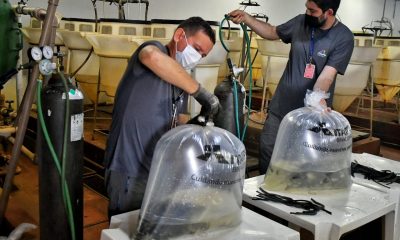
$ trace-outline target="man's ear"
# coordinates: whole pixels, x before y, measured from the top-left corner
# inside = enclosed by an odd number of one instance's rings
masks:
[[[182,28],[177,28],[173,36],[174,41],[177,42],[183,38],[185,33],[184,34],[184,29]]]
[[[333,12],[334,13],[332,9],[330,7],[327,11],[328,15],[333,16]]]

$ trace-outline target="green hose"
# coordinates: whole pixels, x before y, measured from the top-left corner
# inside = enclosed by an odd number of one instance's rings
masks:
[[[43,134],[47,143],[52,157],[54,161],[58,172],[61,173],[61,167],[58,158],[51,141],[45,123],[43,115],[41,98],[42,84],[42,80],[37,80],[38,83],[37,88],[37,100],[38,116],[40,124],[41,125]]]
[[[221,43],[224,49],[229,53],[230,51],[229,49],[225,44],[223,40],[222,28],[223,24],[225,21],[229,20],[229,16],[227,15],[225,15],[224,19],[221,21],[219,29],[219,35]]]
[[[38,79],[37,94],[37,100],[38,116],[39,120],[45,140],[48,146],[58,172],[61,177],[61,181],[63,197],[64,205],[66,209],[67,213],[68,221],[69,222],[72,239],[75,240],[76,238],[75,231],[74,218],[73,216],[71,200],[66,179],[65,178],[65,169],[64,160],[63,163],[63,167],[61,167],[60,162],[56,153],[46,126],[43,114],[42,103],[41,98],[42,84],[42,80]],[[64,153],[64,145],[63,148],[63,161],[66,155]],[[66,111],[70,112],[69,111],[69,102],[67,99],[68,106]],[[66,133],[66,129],[64,132],[64,140]],[[66,115],[66,120],[69,115]],[[64,178],[63,176],[64,171]]]
[[[247,59],[249,66],[249,88],[248,107],[247,116],[243,131],[243,133],[241,139],[243,141],[245,136],[249,121],[250,117],[251,104],[252,96],[252,89],[253,81],[252,68],[251,53],[250,40],[247,31],[247,26],[244,24],[242,23],[240,24],[243,30],[247,46]]]
[[[64,86],[66,99],[65,110],[64,131],[63,141],[62,158],[62,166],[61,179],[63,179],[65,183],[66,181],[66,175],[65,177],[66,171],[67,154],[68,150],[67,148],[68,144],[68,136],[70,127],[69,126],[70,107],[69,96],[69,90],[67,85],[67,81],[64,76],[63,72],[58,71],[58,73],[62,80]],[[66,210],[68,211],[68,216],[72,216],[68,218],[69,222],[69,225],[72,226],[71,229],[71,233],[74,239],[75,239],[75,229],[74,220],[71,201],[70,200],[66,201],[67,206]],[[63,184],[62,186],[63,190],[63,194],[66,196],[70,196],[69,191],[68,185],[67,184]]]
[[[234,84],[235,110],[235,116],[236,127],[239,139],[243,141],[245,136],[249,121],[250,117],[251,102],[252,94],[252,87],[253,81],[252,68],[251,53],[250,40],[247,31],[247,27],[244,23],[240,23],[241,29],[242,27],[244,37],[245,37],[247,56],[247,60],[249,67],[249,92],[248,107],[247,116],[242,133],[241,135],[240,132],[240,127],[238,115],[238,110],[239,108],[237,99],[237,95],[235,95],[236,92],[237,94],[237,87],[235,83]],[[220,40],[222,45],[227,52],[230,52],[229,48],[225,45],[222,33],[222,27],[224,22],[229,20],[229,16],[227,15],[226,14],[220,24],[219,31]]]
[[[233,79],[233,83],[234,89],[233,88],[234,96],[234,101],[235,121],[236,129],[238,138],[242,137],[241,136],[240,130],[239,117],[239,113],[238,106],[239,108],[237,92],[237,86],[236,81],[237,80]]]

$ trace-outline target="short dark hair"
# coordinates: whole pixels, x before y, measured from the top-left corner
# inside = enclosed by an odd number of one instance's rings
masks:
[[[320,8],[325,12],[326,11],[329,9],[332,9],[333,11],[333,15],[336,15],[336,13],[338,9],[340,4],[340,0],[310,0],[308,1],[312,1]]]
[[[199,31],[203,31],[210,39],[213,43],[214,45],[216,41],[215,33],[208,22],[204,20],[200,17],[190,17],[179,24],[178,28],[183,28],[188,37],[193,35]]]

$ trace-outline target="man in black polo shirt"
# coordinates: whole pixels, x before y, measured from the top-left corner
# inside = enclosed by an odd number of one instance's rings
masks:
[[[157,141],[174,125],[174,117],[185,111],[187,94],[192,95],[202,106],[201,113],[207,116],[217,113],[219,105],[218,99],[198,84],[186,71],[196,66],[198,62],[210,52],[215,42],[215,35],[209,24],[199,17],[192,17],[182,22],[176,30],[170,42],[165,46],[157,41],[149,41],[142,44],[132,56],[123,77],[117,89],[111,127],[105,154],[106,184],[109,200],[109,217],[121,213],[139,209],[143,199],[153,155]]]
[[[330,98],[320,103],[331,107],[332,105],[335,82],[337,73],[344,74],[351,57],[354,46],[354,37],[351,31],[335,17],[340,4],[340,0],[307,0],[305,5],[306,7],[306,13],[297,16],[285,23],[275,27],[265,22],[260,21],[246,13],[239,10],[235,10],[229,14],[233,22],[238,23],[244,23],[248,26],[260,36],[266,39],[275,40],[281,39],[285,43],[291,43],[291,49],[289,55],[289,59],[276,91],[269,106],[268,115],[261,134],[260,141],[260,154],[259,165],[261,174],[265,174],[271,158],[279,125],[283,117],[289,112],[293,110],[304,106],[304,99],[307,89],[314,90],[321,90],[330,93]]]

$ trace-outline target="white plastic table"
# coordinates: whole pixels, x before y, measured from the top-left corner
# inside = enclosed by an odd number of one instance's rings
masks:
[[[353,153],[352,154],[352,160],[356,161],[360,164],[366,166],[371,167],[377,170],[389,170],[396,173],[400,173],[400,161],[397,161],[389,159],[366,153],[359,154]],[[396,189],[400,189],[400,184],[393,184],[393,185],[389,187],[392,187]]]
[[[303,195],[278,192],[271,192],[297,199],[308,199],[312,198],[325,205],[326,209],[332,212],[332,215],[322,211],[313,216],[289,214],[292,212],[303,211],[301,209],[284,205],[279,203],[256,200],[252,200],[252,197],[257,196],[256,192],[264,179],[264,175],[251,178],[245,180],[244,189],[243,200],[249,204],[266,211],[287,221],[291,224],[308,230],[314,234],[314,239],[319,240],[338,240],[345,233],[358,228],[380,217],[384,217],[385,223],[384,235],[386,240],[394,240],[394,227],[396,204],[396,196],[383,187],[376,187],[370,184],[353,182],[349,192],[337,192],[334,194],[321,194]]]
[[[199,235],[185,235],[175,239],[178,240],[212,240],[210,239],[217,240],[262,240],[297,240],[301,238],[298,232],[286,227],[260,215],[246,208],[242,207],[242,223],[237,227],[228,229],[206,232]],[[101,240],[129,240],[137,226],[138,220],[139,210],[134,211],[118,215],[112,217],[110,223],[110,229],[103,230],[101,236]]]
[[[356,161],[360,164],[369,167],[382,171],[383,170],[389,170],[395,173],[400,173],[400,162],[370,154],[366,153],[361,154],[357,154],[353,153],[351,159]],[[390,189],[388,190],[394,193],[392,194],[397,194],[397,204],[395,220],[395,231],[394,235],[396,240],[400,240],[400,183],[393,183],[389,185]],[[363,180],[364,176],[360,174],[354,174],[358,181],[363,182],[368,182],[377,186],[380,185],[370,180]]]

